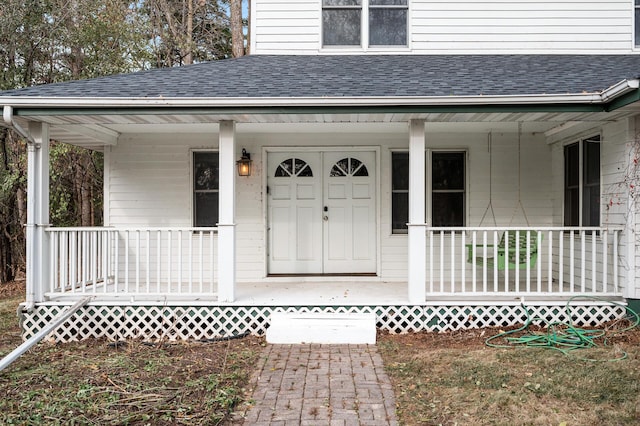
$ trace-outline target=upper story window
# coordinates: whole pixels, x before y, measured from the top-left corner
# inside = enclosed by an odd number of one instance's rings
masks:
[[[640,0],[635,0],[634,13],[634,17],[635,25],[634,44],[636,47],[640,47]]]
[[[323,0],[322,18],[323,22],[323,46],[363,46],[362,39],[367,40],[367,47],[386,46],[407,46],[407,22],[408,0]]]

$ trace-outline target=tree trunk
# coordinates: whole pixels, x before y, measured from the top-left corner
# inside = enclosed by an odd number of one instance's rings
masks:
[[[244,45],[244,40],[242,16],[242,0],[230,0],[230,23],[232,39],[232,53],[234,58],[244,56],[245,52]]]

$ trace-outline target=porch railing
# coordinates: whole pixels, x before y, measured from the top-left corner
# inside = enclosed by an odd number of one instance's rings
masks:
[[[217,264],[216,260],[217,240],[217,228],[139,228],[84,227],[80,228],[47,228],[50,244],[51,281],[47,291],[52,294],[78,293],[85,294],[141,295],[160,294],[198,294],[215,295],[217,291]]]
[[[619,285],[619,258],[621,229],[600,228],[544,227],[481,227],[447,228],[426,227],[427,238],[426,281],[427,295],[489,295],[494,294],[519,296],[532,295],[582,294],[604,296],[621,295],[622,291]],[[497,260],[501,252],[507,250],[519,265],[501,263]],[[513,243],[500,245],[503,239]],[[471,246],[474,254],[469,256]]]

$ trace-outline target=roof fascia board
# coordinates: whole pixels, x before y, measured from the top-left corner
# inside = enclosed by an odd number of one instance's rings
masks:
[[[261,107],[216,108],[212,107],[192,108],[61,108],[15,108],[15,115],[22,117],[79,115],[80,116],[97,115],[237,115],[318,114],[386,114],[390,113],[407,114],[452,113],[500,113],[563,112],[600,112],[605,111],[605,106],[600,104],[545,104],[541,105],[498,105],[434,106],[430,105],[409,107],[405,106],[317,107]]]
[[[41,97],[29,96],[0,97],[0,105],[9,105],[17,109],[26,107],[45,108],[131,108],[140,107],[163,108],[220,108],[299,107],[334,107],[429,106],[459,106],[504,105],[591,104],[603,104],[603,92],[591,93],[552,95],[474,96],[408,97],[302,97],[252,98],[112,98]]]

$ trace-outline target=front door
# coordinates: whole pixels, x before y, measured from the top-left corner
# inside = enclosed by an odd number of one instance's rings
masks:
[[[268,266],[270,274],[319,274],[376,273],[376,246],[377,242],[376,205],[375,152],[328,152],[268,153],[268,227],[269,243]]]

